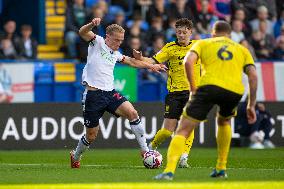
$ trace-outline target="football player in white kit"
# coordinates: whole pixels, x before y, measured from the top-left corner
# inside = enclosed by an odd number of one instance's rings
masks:
[[[151,64],[145,63],[139,60],[122,55],[118,50],[124,39],[125,30],[120,26],[116,24],[109,25],[106,29],[106,38],[97,35],[92,32],[92,28],[99,25],[101,20],[100,18],[94,18],[90,23],[85,25],[80,28],[79,33],[84,40],[89,42],[87,61],[87,63],[83,71],[82,81],[86,88],[82,98],[83,109],[84,125],[86,128],[86,134],[80,139],[76,148],[70,152],[71,164],[71,168],[80,168],[80,163],[81,155],[96,138],[99,128],[99,120],[103,115],[106,110],[118,117],[121,116],[129,120],[131,129],[135,136],[139,144],[141,151],[141,155],[148,150],[145,135],[137,112],[132,105],[126,98],[115,91],[113,82],[114,80],[113,72],[116,61],[127,64],[133,67],[150,69],[156,72],[165,71],[166,67],[161,64]]]

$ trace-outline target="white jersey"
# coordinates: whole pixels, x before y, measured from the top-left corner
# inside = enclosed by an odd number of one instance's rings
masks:
[[[114,51],[109,48],[105,43],[105,41],[103,37],[96,35],[96,37],[90,43],[88,49],[87,63],[84,68],[83,72],[82,79],[84,85],[87,83],[89,86],[97,88],[106,91],[112,91],[114,88],[114,74],[113,74],[115,63],[118,61],[123,61],[124,56],[118,51]]]

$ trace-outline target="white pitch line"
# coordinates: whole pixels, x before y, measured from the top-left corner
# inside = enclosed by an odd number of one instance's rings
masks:
[[[107,164],[97,164],[91,165],[93,164],[88,164],[86,165],[80,165],[83,167],[103,167],[126,168],[144,168],[144,166],[139,166],[135,165],[131,166],[111,166]],[[27,164],[23,164],[5,163],[0,163],[0,165],[13,166],[58,166],[59,164],[52,163],[44,164]],[[270,171],[284,171],[284,169],[282,168],[271,169],[267,168],[228,168],[226,169],[233,170],[253,170]],[[193,169],[212,169],[215,167],[190,167]],[[62,164],[61,164],[59,165],[62,166],[66,166]],[[67,164],[65,165],[67,166]]]

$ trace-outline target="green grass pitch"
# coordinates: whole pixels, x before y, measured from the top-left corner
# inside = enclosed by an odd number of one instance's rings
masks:
[[[144,168],[139,153],[138,149],[92,149],[86,152],[82,160],[80,169],[71,169],[69,159],[69,151],[65,150],[20,151],[0,151],[0,189],[13,188],[51,188],[55,189],[60,188],[77,188],[81,189],[88,188],[183,188],[187,186],[193,188],[263,188],[267,189],[272,188],[284,188],[284,148],[278,148],[271,150],[253,150],[242,148],[231,148],[228,164],[228,179],[213,179],[208,176],[214,166],[216,161],[216,149],[212,148],[193,148],[190,157],[189,162],[191,167],[187,169],[177,169],[173,182],[159,182],[152,179],[156,174],[162,172],[163,168],[151,170]],[[163,156],[165,167],[166,159],[166,149],[159,149]]]

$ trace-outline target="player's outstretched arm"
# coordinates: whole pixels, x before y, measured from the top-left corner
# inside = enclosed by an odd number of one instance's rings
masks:
[[[138,68],[145,68],[150,69],[155,72],[166,71],[166,69],[167,69],[165,65],[161,64],[152,64],[146,61],[137,60],[137,59],[126,56],[125,57],[125,58],[123,62],[122,63],[128,64],[130,66]]]
[[[145,57],[143,56],[141,51],[136,51],[138,50],[133,49],[133,56],[135,59],[143,61],[149,63],[154,64],[157,62],[151,58],[147,57]]]
[[[79,35],[86,41],[92,41],[90,40],[94,39],[95,35],[91,30],[94,28],[92,27],[98,26],[100,24],[101,20],[100,18],[94,18],[91,22],[83,26],[79,29]]]
[[[256,115],[255,110],[256,100],[257,82],[257,73],[254,65],[248,65],[245,70],[245,74],[246,73],[248,77],[249,87],[249,99],[247,107],[247,114],[248,122],[249,124],[253,124],[256,120]]]
[[[185,68],[188,81],[189,81],[191,92],[194,94],[196,90],[196,85],[194,77],[194,63],[195,65],[198,59],[198,55],[193,51],[189,51],[186,55],[184,59]]]

